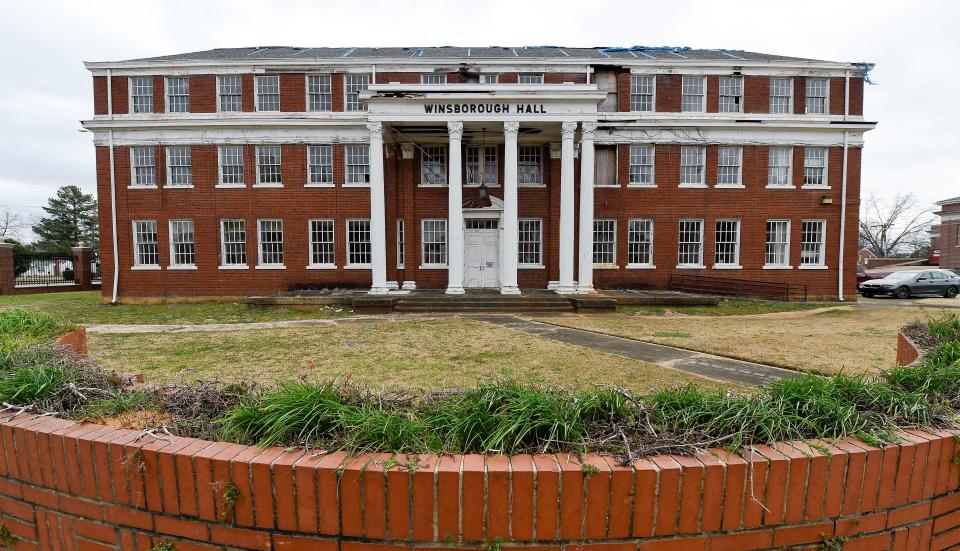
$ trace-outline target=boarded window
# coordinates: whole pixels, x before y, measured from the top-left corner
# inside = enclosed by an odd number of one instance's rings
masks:
[[[595,186],[616,186],[617,164],[617,153],[616,146],[595,146]]]
[[[614,112],[618,111],[617,98],[617,76],[615,72],[611,71],[597,71],[594,78],[600,92],[606,93],[606,98],[602,101],[598,107],[598,111],[603,112]]]

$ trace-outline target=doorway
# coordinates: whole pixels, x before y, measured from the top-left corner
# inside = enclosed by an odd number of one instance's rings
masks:
[[[495,218],[464,218],[464,288],[499,288],[499,220]]]

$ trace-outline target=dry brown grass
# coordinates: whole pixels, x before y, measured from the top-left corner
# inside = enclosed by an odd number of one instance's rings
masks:
[[[675,370],[562,343],[463,318],[446,318],[433,320],[353,322],[307,328],[208,333],[116,334],[89,334],[90,351],[105,367],[124,372],[143,372],[148,382],[174,382],[216,378],[226,381],[253,380],[264,384],[305,375],[315,378],[344,378],[378,387],[442,388],[474,385],[479,382],[506,379],[546,385],[583,388],[594,384],[613,384],[639,391],[695,381],[711,387],[730,386]]]
[[[854,307],[822,311],[724,317],[671,315],[641,315],[617,314],[540,318],[541,321],[706,352],[778,366],[829,373],[844,372],[848,373],[873,372],[893,365],[895,360],[896,334],[899,328],[913,320],[944,314],[944,309],[926,308],[874,308]]]

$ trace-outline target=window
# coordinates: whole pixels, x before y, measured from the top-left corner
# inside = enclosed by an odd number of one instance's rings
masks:
[[[603,265],[612,265],[616,264],[616,220],[612,219],[599,219],[594,221],[593,236],[593,263]]]
[[[790,222],[785,220],[772,220],[766,222],[766,240],[765,263],[766,267],[789,267],[789,244]]]
[[[283,266],[284,261],[283,252],[283,224],[282,220],[276,219],[269,219],[265,220],[258,220],[258,227],[259,235],[258,240],[259,248],[258,265],[263,266]]]
[[[372,263],[371,229],[369,219],[355,219],[347,221],[347,266],[364,266]]]
[[[345,111],[365,111],[367,108],[365,103],[360,100],[359,95],[360,92],[367,89],[369,85],[369,75],[348,75],[345,76]]]
[[[307,80],[307,93],[308,103],[307,107],[308,111],[330,111],[332,108],[332,94],[331,79],[330,75],[308,75]]]
[[[655,110],[654,105],[656,76],[651,75],[635,75],[631,77],[630,104],[630,111],[651,112]]]
[[[490,185],[498,185],[498,171],[497,146],[479,146],[471,145],[466,147],[466,186],[483,184]]]
[[[421,185],[427,186],[434,185],[446,185],[446,150],[445,146],[428,146],[421,147]]]
[[[445,266],[447,262],[447,255],[446,251],[447,241],[447,221],[444,219],[424,219],[422,222],[422,262],[424,266]]]
[[[705,112],[705,99],[706,77],[698,76],[682,76],[681,112]]]
[[[403,219],[397,219],[397,267],[402,269],[405,265],[405,225]]]
[[[718,147],[718,163],[717,186],[741,186],[741,171],[742,147],[724,147]]]
[[[190,111],[189,100],[189,77],[167,77],[166,81],[167,93],[167,111],[171,113],[185,113]]]
[[[314,185],[318,186],[327,185],[333,185],[333,170],[332,149],[332,145],[310,145],[308,148],[308,185]]]
[[[717,220],[715,232],[715,252],[714,267],[739,267],[739,246],[740,220]]]
[[[310,267],[325,266],[335,266],[334,245],[334,221],[329,219],[309,220],[309,230],[310,262]]]
[[[825,221],[821,220],[804,220],[801,226],[801,241],[800,262],[801,266],[823,266],[825,262],[824,247],[824,237]]]
[[[703,220],[699,219],[686,219],[679,221],[678,258],[678,266],[683,267],[703,267]]]
[[[806,81],[806,114],[826,114],[828,111],[828,80],[824,78],[808,78]]]
[[[133,177],[131,185],[151,187],[156,185],[155,174],[155,155],[153,147],[132,147],[131,152],[133,171]]]
[[[281,146],[277,145],[270,146],[257,146],[256,150],[257,164],[257,183],[260,185],[276,185],[281,184]]]
[[[791,187],[792,173],[792,163],[793,151],[791,147],[770,147],[768,150],[768,181],[767,185],[771,187]]]
[[[518,264],[522,266],[542,266],[542,221],[539,219],[520,219],[518,227]]]
[[[168,173],[167,178],[169,186],[192,186],[192,171],[191,148],[186,146],[167,147],[168,169]]]
[[[220,170],[220,183],[223,185],[244,185],[244,170],[243,147],[231,145],[229,146],[220,146],[219,150]]]
[[[542,185],[542,148],[538,145],[522,145],[518,147],[518,179],[519,185]]]
[[[598,187],[617,187],[617,145],[596,145],[595,150],[594,185]]]
[[[742,112],[743,102],[743,81],[742,77],[720,77],[719,82],[719,112],[724,112],[737,113]]]
[[[131,113],[153,113],[153,81],[152,77],[130,77]]]
[[[793,83],[791,78],[771,78],[769,82],[769,97],[770,99],[769,112],[776,114],[788,114],[792,112],[792,103]]]
[[[654,174],[654,159],[655,151],[654,146],[646,145],[631,145],[630,150],[629,173],[629,183],[637,185],[655,185]]]
[[[370,185],[370,172],[369,145],[348,145],[345,147],[346,165],[346,184],[351,185]]]
[[[221,265],[225,267],[241,267],[245,268],[247,264],[246,255],[246,245],[245,220],[231,220],[221,220]]]
[[[541,73],[520,73],[518,76],[518,84],[544,84],[544,75]]]
[[[705,148],[702,146],[681,146],[681,166],[680,185],[705,185]]]
[[[195,243],[194,224],[192,220],[169,220],[170,242],[170,263],[171,267],[194,267],[196,262],[195,251]]]
[[[827,152],[826,148],[806,148],[804,154],[804,179],[803,186],[808,187],[827,187],[826,171],[827,157]]]
[[[447,84],[447,74],[421,74],[421,84]]]
[[[238,75],[226,75],[218,77],[218,93],[219,99],[218,103],[219,111],[224,112],[238,112],[242,110],[242,78]]]
[[[266,75],[264,76],[256,76],[256,107],[257,111],[267,112],[280,110],[280,97],[279,76],[275,75]]]
[[[158,247],[157,224],[155,220],[133,220],[133,227],[134,257],[134,267],[159,267],[159,252]]]
[[[479,83],[484,84],[498,84],[498,74],[494,73],[486,73],[480,75]]]
[[[628,266],[653,266],[653,261],[652,251],[653,243],[653,220],[647,219],[631,219],[628,223],[628,239],[627,260]]]

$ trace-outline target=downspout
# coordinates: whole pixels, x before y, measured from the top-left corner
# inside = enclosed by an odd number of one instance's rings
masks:
[[[839,301],[844,301],[844,253],[847,200],[848,145],[849,132],[844,129],[843,136],[843,152],[841,186],[841,204],[839,242],[838,267],[838,297]],[[844,114],[843,119],[845,123],[849,119],[849,97],[850,75],[849,70],[845,72],[845,83]]]
[[[113,131],[111,128],[108,132],[109,156],[110,178],[111,206],[112,240],[112,245],[114,272],[111,304],[116,305],[118,301],[119,281],[119,265],[117,223],[116,187],[115,168],[115,160],[113,136]],[[107,88],[108,118],[113,120],[112,97],[112,69],[107,69]]]

